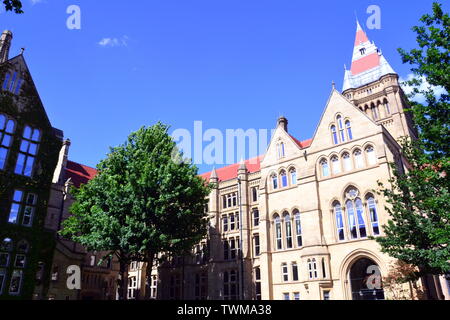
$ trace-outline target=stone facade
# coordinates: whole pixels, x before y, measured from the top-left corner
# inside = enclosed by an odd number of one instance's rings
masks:
[[[158,290],[160,299],[259,299],[320,300],[379,299],[394,298],[389,292],[383,290],[381,279],[387,276],[395,260],[381,252],[378,244],[369,238],[383,235],[382,226],[389,220],[385,199],[377,194],[378,182],[387,184],[392,175],[389,163],[395,162],[400,169],[405,169],[397,139],[407,136],[416,138],[411,116],[405,112],[407,101],[398,81],[398,77],[374,43],[369,40],[358,24],[351,70],[346,71],[342,95],[334,86],[312,139],[300,142],[288,133],[288,120],[281,116],[266,153],[259,157],[201,175],[216,186],[210,193],[208,211],[210,226],[204,250],[195,249],[190,257],[175,258],[157,267],[160,282]],[[417,292],[411,291],[408,297],[415,297]],[[199,294],[203,288],[207,294]]]

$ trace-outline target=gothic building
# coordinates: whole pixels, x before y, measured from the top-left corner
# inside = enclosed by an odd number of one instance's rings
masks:
[[[52,127],[26,64],[23,53],[9,59],[9,52],[13,36],[10,31],[4,31],[0,38],[0,78],[1,82],[0,103],[0,299],[116,299],[117,271],[115,260],[105,261],[99,266],[99,261],[105,256],[100,252],[89,252],[79,244],[60,238],[57,233],[61,228],[61,224],[69,214],[69,208],[73,200],[68,192],[69,186],[78,187],[92,178],[96,174],[96,170],[68,160],[69,140],[63,141],[63,132]],[[66,285],[67,269],[71,264],[81,267],[81,290],[69,290]]]
[[[58,158],[58,154],[61,147],[63,134],[60,130],[53,128],[48,118],[22,53],[12,58],[8,57],[13,36],[10,31],[4,31],[0,38],[0,78],[1,82],[0,103],[0,299],[29,299],[42,296],[48,285],[49,272],[54,244],[54,233],[44,228],[44,222],[47,212],[47,206],[53,174]]]
[[[385,209],[386,201],[374,191],[378,181],[387,183],[392,174],[388,163],[395,162],[401,170],[404,164],[401,157],[398,139],[404,136],[415,137],[411,116],[405,112],[407,100],[399,84],[399,77],[376,46],[357,23],[351,69],[345,71],[342,94],[333,87],[312,139],[300,141],[288,133],[288,119],[280,117],[266,153],[260,157],[212,171],[201,175],[208,181],[216,185],[209,197],[208,215],[211,222],[207,240],[194,249],[192,256],[175,259],[158,267],[159,278],[158,297],[162,299],[267,299],[301,300],[320,299],[389,299],[390,293],[384,290],[381,278],[387,276],[395,260],[381,252],[377,242],[368,238],[383,236],[382,225],[386,224],[389,218]]]

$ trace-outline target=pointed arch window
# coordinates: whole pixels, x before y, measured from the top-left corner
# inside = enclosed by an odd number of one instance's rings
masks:
[[[339,134],[340,136],[341,142],[345,142],[346,141],[345,136],[343,124],[342,118],[339,114],[336,119],[337,119],[338,126],[339,130]]]
[[[276,174],[272,174],[271,177],[272,182],[272,186],[274,190],[278,188],[278,178]]]
[[[378,120],[379,118],[377,107],[373,104],[371,106],[372,115],[374,120]]]
[[[277,146],[278,159],[280,159],[284,157],[285,157],[285,147],[284,142],[280,142]]]
[[[344,153],[342,157],[343,159],[343,166],[345,171],[347,172],[352,170],[352,163],[351,159],[350,154],[346,152],[347,153]]]
[[[288,185],[288,179],[286,173],[287,172],[283,170],[280,172],[281,182],[281,187],[287,187]]]
[[[337,156],[333,156],[331,159],[332,169],[332,173],[335,174],[339,174],[341,171],[341,167],[339,158]]]
[[[368,146],[366,149],[366,153],[369,166],[370,165],[375,165],[377,162],[375,151],[373,147],[372,146]]]
[[[286,212],[284,216],[285,233],[286,239],[286,248],[288,249],[292,248],[293,244],[292,237],[292,229],[290,215]]]
[[[345,125],[347,133],[348,140],[353,140],[353,138],[351,126],[351,123],[348,119],[345,123]]]
[[[336,222],[337,234],[338,238],[340,241],[345,240],[344,225],[343,215],[341,206],[339,202],[336,202],[334,205],[334,211]]]
[[[302,235],[301,220],[300,213],[296,210],[295,209],[294,214],[295,226],[297,243],[297,247],[301,247],[302,245]]]
[[[322,159],[320,162],[320,164],[322,172],[322,176],[324,177],[328,177],[330,173],[329,171],[329,167],[328,162],[326,159]]]
[[[367,236],[366,230],[366,226],[364,216],[364,210],[362,202],[360,198],[357,198],[355,201],[357,217],[358,225],[359,237],[364,238]]]
[[[282,248],[282,235],[281,220],[279,216],[277,214],[274,219],[275,230],[275,234],[276,246],[277,250],[281,250]]]
[[[13,136],[15,129],[15,122],[12,120],[1,114],[0,115],[0,170],[5,169],[8,153],[11,146],[13,140]]]
[[[359,169],[364,167],[364,161],[363,156],[361,150],[357,149],[354,153],[355,161],[356,168]]]
[[[367,236],[365,223],[364,216],[364,211],[362,202],[360,198],[356,198],[355,200],[347,200],[346,205],[348,222],[349,222],[350,235],[352,239],[363,238]]]
[[[367,200],[368,207],[371,221],[373,235],[378,235],[380,234],[379,227],[378,217],[376,205],[374,198],[372,195],[368,195]]]
[[[337,126],[333,125],[331,127],[331,131],[333,142],[336,146],[339,143],[338,138],[336,127]]]
[[[387,100],[384,100],[384,105],[386,114],[389,115],[391,114],[389,113],[391,113],[389,104]]]
[[[350,234],[352,239],[356,239],[358,236],[357,237],[356,220],[354,206],[353,202],[349,200],[348,200],[346,204],[347,213],[349,224]]]
[[[291,168],[289,171],[291,179],[291,184],[293,185],[297,184],[297,173],[295,168]]]

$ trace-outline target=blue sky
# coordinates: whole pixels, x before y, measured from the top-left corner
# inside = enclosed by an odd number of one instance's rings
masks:
[[[383,51],[384,55],[398,74],[404,78],[410,73],[408,65],[403,65],[396,50],[399,46],[408,49],[415,47],[415,34],[410,30],[423,13],[431,11],[431,1],[373,1],[224,0],[139,0],[133,1],[101,0],[24,0],[25,15],[0,12],[0,29],[11,29],[14,34],[11,56],[18,54],[21,47],[26,47],[25,56],[53,126],[62,129],[72,143],[69,159],[92,166],[105,156],[110,147],[122,143],[130,132],[144,125],[151,125],[160,120],[176,128],[193,129],[194,120],[202,120],[204,128],[232,129],[241,128],[272,129],[280,113],[289,118],[289,132],[302,141],[312,136],[331,89],[331,82],[335,80],[337,88],[341,88],[345,64],[350,67],[355,31],[355,12],[368,35]],[[381,7],[381,30],[368,30],[364,23],[369,16],[366,10],[372,3]],[[77,4],[81,9],[81,30],[69,30],[66,26],[67,6]],[[209,170],[210,166],[200,165],[200,173]]]

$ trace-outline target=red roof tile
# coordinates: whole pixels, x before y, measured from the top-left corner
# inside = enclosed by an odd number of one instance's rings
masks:
[[[219,181],[224,181],[233,179],[237,177],[237,173],[240,163],[237,163],[230,165],[217,169],[216,171]],[[246,166],[249,173],[260,171],[260,163],[264,155],[259,156],[245,161]],[[300,148],[305,148],[311,146],[312,138],[304,141],[300,141],[292,136],[291,137]],[[202,177],[209,182],[211,172],[207,172],[200,175]]]
[[[352,75],[355,75],[360,73],[371,69],[380,65],[380,56],[375,52],[362,58],[354,61],[352,62],[351,71]]]
[[[75,187],[79,188],[81,184],[86,184],[89,180],[93,179],[96,174],[97,174],[97,170],[91,167],[84,165],[71,161],[67,161],[67,163],[65,171],[65,175],[66,179],[71,178],[71,180]]]

